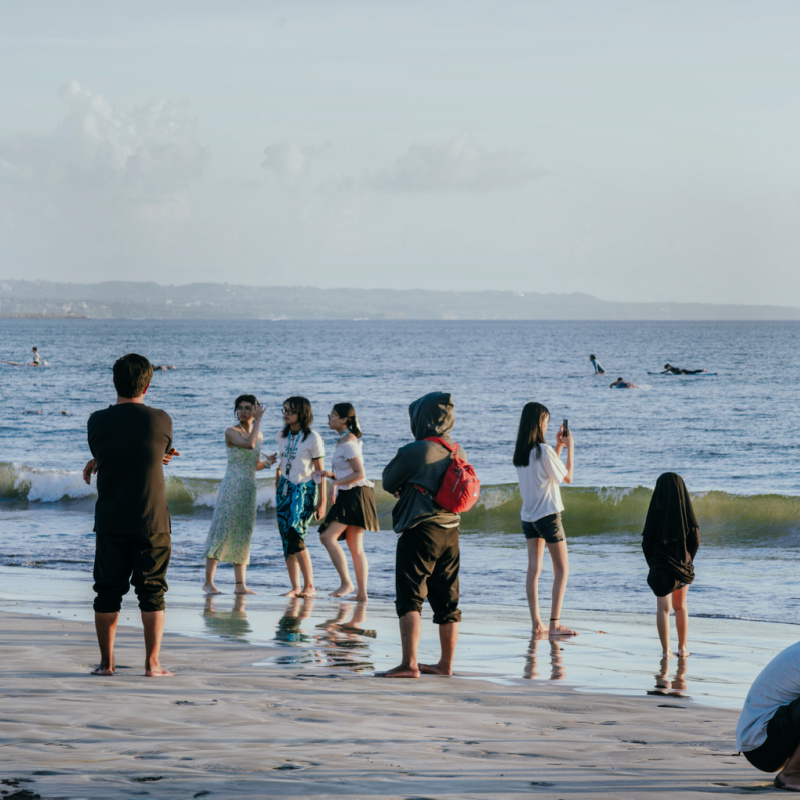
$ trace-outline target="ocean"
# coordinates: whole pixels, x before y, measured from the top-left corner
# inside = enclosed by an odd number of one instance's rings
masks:
[[[794,409],[800,386],[800,322],[771,322],[214,321],[0,320],[0,359],[25,362],[34,344],[50,366],[33,368],[0,364],[0,599],[36,612],[19,586],[68,587],[70,613],[80,617],[91,588],[93,488],[82,483],[80,472],[89,456],[85,422],[92,411],[115,402],[110,366],[124,352],[143,352],[153,363],[176,366],[156,373],[146,401],[171,413],[179,455],[166,470],[173,525],[172,599],[189,617],[203,618],[201,553],[226,461],[223,430],[234,422],[233,400],[240,393],[253,392],[267,408],[262,427],[265,453],[273,452],[283,398],[301,393],[311,399],[319,430],[332,451],[335,438],[324,422],[333,402],[352,401],[361,420],[367,476],[378,480],[383,466],[410,437],[407,406],[414,399],[434,389],[453,393],[456,417],[454,437],[464,447],[483,484],[480,504],[462,519],[462,597],[486,643],[488,608],[507,634],[501,646],[494,630],[490,659],[478,644],[468,668],[504,679],[517,670],[503,668],[507,642],[523,641],[529,626],[524,586],[525,552],[519,521],[520,500],[511,461],[520,409],[530,399],[546,404],[555,426],[567,417],[575,440],[575,484],[563,490],[571,569],[563,615],[565,624],[583,622],[586,633],[561,648],[579,653],[612,619],[622,639],[644,637],[655,655],[654,598],[647,586],[640,537],[652,487],[661,471],[679,471],[692,494],[702,537],[689,597],[692,631],[705,631],[710,671],[719,685],[720,651],[735,660],[740,652],[731,642],[752,645],[730,688],[708,690],[707,677],[695,684],[709,701],[742,697],[749,671],[778,645],[798,639],[800,524],[800,423]],[[259,472],[259,512],[247,580],[263,599],[248,599],[249,641],[275,641],[285,603],[274,598],[287,587],[274,515],[271,479]],[[390,521],[391,498],[378,490],[381,533],[366,534],[371,571],[369,612],[396,638],[391,617],[394,536]],[[324,550],[310,537],[317,585],[333,589],[335,575]],[[665,363],[712,372],[697,377],[656,375]],[[635,390],[609,389],[617,375],[639,384]],[[695,645],[691,670],[703,672],[703,648]],[[184,629],[213,636],[220,630],[185,622]],[[608,374],[594,375],[588,356],[595,353]],[[548,565],[541,586],[547,603]],[[332,614],[320,599],[315,613]],[[364,640],[374,652],[382,638]],[[466,609],[462,636],[470,636]],[[261,613],[276,617],[254,625]],[[393,642],[384,657],[395,658]]]

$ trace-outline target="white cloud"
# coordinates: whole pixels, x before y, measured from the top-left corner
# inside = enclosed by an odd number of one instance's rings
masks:
[[[181,115],[177,106],[168,102],[152,102],[127,112],[117,108],[100,95],[87,91],[75,80],[70,80],[59,89],[59,97],[70,108],[67,116],[51,136],[43,137],[20,136],[0,143],[0,160],[5,168],[4,172],[55,188],[81,188],[147,202],[170,200],[202,175],[206,154],[196,141],[194,122]]]
[[[402,192],[471,191],[488,191],[522,186],[547,173],[531,166],[524,152],[507,149],[488,151],[477,145],[469,135],[465,134],[443,145],[414,144],[390,166],[371,175],[367,181],[368,185],[380,190]]]
[[[303,177],[308,167],[310,161],[318,151],[318,148],[304,147],[295,141],[285,141],[266,147],[264,151],[264,158],[261,164],[262,168],[269,169],[282,184],[293,184]]]

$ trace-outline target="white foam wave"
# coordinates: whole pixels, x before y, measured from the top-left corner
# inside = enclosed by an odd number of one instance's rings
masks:
[[[18,467],[19,472],[16,478],[14,487],[17,492],[26,496],[29,502],[58,502],[64,500],[86,498],[95,496],[96,492],[93,486],[86,485],[80,472],[72,472],[57,470],[46,470],[34,468]]]
[[[596,491],[597,495],[602,502],[610,502],[614,505],[618,504],[626,497],[634,491],[634,487],[599,487]]]

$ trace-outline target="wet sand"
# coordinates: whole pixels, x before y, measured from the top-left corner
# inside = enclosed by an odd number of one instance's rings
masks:
[[[349,798],[502,798],[529,794],[545,798],[638,798],[735,796],[770,787],[770,776],[759,773],[733,752],[737,711],[703,706],[675,696],[625,696],[579,692],[553,680],[500,682],[471,677],[386,681],[328,664],[281,662],[288,649],[279,641],[258,647],[245,641],[181,636],[167,630],[162,663],[178,673],[173,679],[145,679],[142,674],[143,647],[140,627],[120,627],[117,646],[118,674],[106,679],[88,675],[97,658],[92,624],[64,619],[53,609],[48,617],[9,612],[0,614],[0,635],[3,711],[0,720],[3,791],[26,790],[43,798],[153,797],[164,798],[263,796]]]

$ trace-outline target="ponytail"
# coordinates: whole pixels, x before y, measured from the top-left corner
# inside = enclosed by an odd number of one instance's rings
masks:
[[[339,417],[345,420],[349,431],[359,439],[362,435],[362,431],[360,427],[354,407],[349,403],[344,402],[333,405],[333,409]]]

